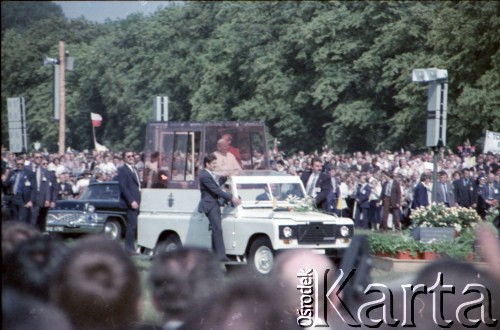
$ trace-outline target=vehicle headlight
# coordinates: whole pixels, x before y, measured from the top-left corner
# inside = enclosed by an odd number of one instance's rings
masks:
[[[291,228],[287,226],[282,229],[283,235],[285,238],[289,238],[292,237],[293,233],[293,232],[292,228]]]
[[[340,235],[343,237],[345,237],[349,235],[349,229],[348,227],[344,225],[345,226],[340,227]]]
[[[84,212],[84,213],[79,214],[77,218],[69,221],[69,225],[75,225],[84,223],[88,223],[95,222],[97,218],[96,214],[94,213],[88,213]]]

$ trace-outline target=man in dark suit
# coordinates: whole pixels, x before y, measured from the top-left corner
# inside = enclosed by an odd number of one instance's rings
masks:
[[[10,172],[6,179],[2,176],[2,185],[7,188],[10,193],[10,202],[12,210],[12,215],[13,219],[29,224],[30,222],[30,210],[33,204],[33,200],[35,199],[34,191],[36,183],[33,171],[24,168],[24,158],[20,156],[16,158],[16,169]]]
[[[58,194],[57,199],[60,200],[64,200],[68,199],[73,196],[73,184],[69,179],[69,173],[65,170],[59,175],[58,190]]]
[[[306,194],[311,197],[315,198],[315,204],[318,209],[323,209],[324,211],[328,211],[328,196],[332,188],[331,180],[330,176],[326,174],[321,172],[323,164],[321,158],[314,158],[311,163],[311,167],[312,171],[307,171],[302,174],[301,179],[306,189]]]
[[[356,203],[355,218],[354,223],[357,228],[361,228],[368,229],[368,213],[370,206],[369,198],[371,193],[371,186],[368,184],[366,175],[360,175],[360,182],[357,188],[356,195]],[[362,212],[363,218],[362,223],[360,217]]]
[[[463,177],[455,181],[453,185],[454,189],[455,199],[458,205],[469,208],[476,208],[477,204],[477,189],[474,182],[470,176],[470,169],[466,168],[462,170]]]
[[[118,179],[120,191],[120,203],[122,206],[127,208],[127,224],[125,238],[125,250],[128,254],[133,255],[139,254],[135,250],[135,240],[137,228],[137,220],[139,213],[141,199],[140,186],[140,180],[137,172],[134,166],[135,160],[133,152],[129,151],[124,151],[123,156],[125,161],[124,165],[118,168]]]
[[[235,205],[238,205],[242,202],[237,198],[226,192],[221,189],[220,186],[225,181],[226,177],[223,177],[222,180],[216,180],[215,175],[213,172],[217,166],[217,158],[213,153],[208,155],[204,159],[204,167],[200,173],[199,178],[201,197],[198,208],[198,211],[205,214],[209,220],[212,232],[212,248],[220,261],[228,261],[226,254],[223,238],[221,220],[221,212],[219,202],[218,204],[219,199],[230,201]]]
[[[381,228],[387,230],[388,228],[388,217],[391,213],[393,217],[393,224],[395,229],[400,230],[400,215],[401,199],[402,195],[400,183],[396,180],[394,178],[393,174],[389,172],[384,172],[384,176],[386,181],[383,186],[382,195],[383,193],[383,216]]]
[[[273,199],[273,197],[272,192],[271,194],[267,185],[266,185],[264,189],[265,191],[262,193],[256,196],[256,201],[269,201]]]
[[[48,209],[53,198],[52,182],[48,170],[41,165],[43,158],[41,152],[36,151],[33,155],[32,163],[30,165],[35,177],[36,184],[33,188],[35,197],[31,209],[30,221],[32,226],[33,226],[41,231],[45,231],[45,219],[43,217],[46,213],[44,209]]]
[[[44,206],[40,208],[39,215],[38,214],[37,224],[41,231],[45,231],[46,225],[46,219],[48,214],[49,208],[55,208],[55,203],[57,199],[58,189],[59,188],[56,176],[54,171],[48,170],[48,161],[46,158],[42,158],[41,162],[41,166],[47,176],[46,178],[49,182],[49,194],[50,196],[49,205],[44,204]]]
[[[495,174],[489,173],[487,176],[487,180],[485,184],[482,185],[480,193],[483,201],[483,207],[485,211],[491,208],[498,206],[500,203],[500,184],[495,181]]]
[[[412,209],[415,209],[421,207],[427,207],[429,204],[428,191],[427,187],[429,184],[431,179],[429,175],[425,173],[424,172],[421,176],[420,181],[415,187],[413,199],[412,204]]]

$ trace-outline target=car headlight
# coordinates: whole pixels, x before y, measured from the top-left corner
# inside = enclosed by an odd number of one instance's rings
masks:
[[[347,237],[349,234],[349,229],[348,227],[344,225],[345,226],[340,227],[340,235],[343,237]]]
[[[87,223],[96,222],[97,217],[95,213],[89,213],[85,212],[80,214],[79,214],[77,218],[69,221],[68,223],[70,226],[79,225],[77,224]]]
[[[293,232],[292,228],[291,228],[287,226],[282,229],[283,235],[285,238],[289,238],[292,237],[293,233]]]

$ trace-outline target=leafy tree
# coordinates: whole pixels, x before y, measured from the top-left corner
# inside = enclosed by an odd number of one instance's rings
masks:
[[[60,6],[48,1],[1,1],[1,27],[2,39],[5,31],[9,29],[15,29],[21,31],[28,27],[36,21],[51,18],[64,18],[63,12]]]
[[[2,31],[2,141],[8,141],[6,97],[25,96],[27,103],[30,140],[39,140],[51,150],[57,150],[58,123],[52,121],[52,68],[41,66],[43,56],[57,57],[59,40],[65,40],[66,48],[75,59],[75,70],[66,74],[67,145],[79,150],[93,148],[90,111],[103,115],[103,126],[96,129],[97,141],[117,150],[127,147],[142,149],[146,123],[152,119],[152,101],[156,95],[169,96],[169,119],[178,121],[201,120],[264,120],[272,137],[277,137],[288,150],[319,150],[325,143],[339,152],[424,147],[425,139],[427,85],[411,84],[410,77],[413,68],[440,67],[449,71],[448,120],[448,145],[461,144],[465,138],[478,142],[485,129],[496,130],[500,126],[499,101],[499,2],[299,2],[188,2],[183,5],[167,7],[150,16],[134,14],[123,20],[98,24],[83,19],[67,20],[49,6],[15,26],[16,19],[11,19]],[[14,17],[24,5],[11,2],[3,15]]]

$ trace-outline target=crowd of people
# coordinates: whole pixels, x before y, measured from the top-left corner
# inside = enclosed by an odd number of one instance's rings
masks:
[[[355,219],[357,227],[376,229],[398,228],[409,225],[412,208],[429,205],[433,202],[474,208],[483,219],[491,207],[497,205],[500,197],[499,156],[492,153],[473,155],[468,148],[455,152],[443,148],[437,158],[438,187],[432,195],[434,161],[432,152],[414,154],[409,151],[356,152],[348,154],[335,153],[328,147],[321,152],[306,153],[302,151],[287,155],[282,152],[269,151],[267,162],[272,170],[302,176],[305,189],[311,196],[316,198],[318,209]],[[118,169],[126,163],[120,152],[70,151],[61,156],[44,150],[18,156],[3,149],[2,154],[2,173],[3,195],[10,195],[9,201],[15,210],[14,216],[42,229],[47,209],[54,206],[57,199],[79,198],[91,181],[109,181],[117,178]],[[149,163],[145,161],[142,153],[134,153],[134,166],[144,187],[147,182],[163,182],[159,187],[167,188],[171,173],[160,173],[150,170],[148,164],[153,164],[153,155]],[[310,193],[309,172],[321,174],[319,182],[315,182],[316,186]],[[16,170],[25,173],[37,173],[33,178],[27,174],[17,183],[20,191],[14,188]],[[267,168],[263,164],[264,155],[255,153],[253,161],[260,168]],[[29,185],[35,187],[34,178],[41,185],[34,191],[29,191]],[[157,173],[159,177],[154,180],[146,178],[153,173]],[[332,180],[328,187],[324,186],[326,176]],[[227,141],[222,139],[217,143],[221,145]],[[31,201],[33,205],[26,208],[26,204]],[[315,170],[314,163],[319,164]]]
[[[304,270],[313,269],[317,272],[335,267],[328,258],[305,251],[294,251],[278,255],[275,266],[269,278],[256,277],[244,272],[233,274],[224,273],[220,261],[224,257],[205,250],[189,248],[174,252],[162,252],[154,257],[148,278],[152,304],[162,316],[162,320],[153,324],[141,319],[140,304],[141,296],[146,294],[140,286],[140,276],[134,262],[134,239],[129,237],[125,248],[119,243],[96,236],[89,236],[70,245],[43,234],[45,215],[58,199],[78,198],[91,181],[118,180],[122,190],[136,193],[124,199],[130,213],[137,216],[141,188],[147,166],[141,154],[129,151],[122,153],[68,152],[61,156],[43,151],[36,151],[29,155],[16,155],[4,150],[2,154],[2,192],[10,204],[16,221],[2,221],[2,271],[3,327],[7,329],[122,329],[294,329],[312,322],[299,311],[305,301],[297,289],[300,284],[297,274]],[[490,153],[475,156],[443,150],[436,157],[431,152],[415,155],[408,151],[371,153],[336,154],[330,148],[318,153],[285,155],[279,152],[270,152],[267,156],[269,168],[301,177],[306,192],[323,211],[353,218],[357,228],[399,229],[411,222],[411,210],[435,202],[451,207],[457,205],[476,209],[481,216],[498,205],[500,185],[497,155]],[[454,282],[465,285],[474,279],[497,294],[500,258],[497,241],[492,234],[480,233],[480,246],[484,259],[492,264],[488,272],[477,270],[472,265],[455,262],[438,262],[425,269],[413,280],[432,285],[436,274],[444,270],[452,276]],[[337,310],[340,296],[321,296],[321,309],[316,313],[314,322],[335,322],[332,328],[350,328]],[[432,309],[425,309],[419,317],[424,324],[431,322]],[[439,181],[434,190],[431,181],[435,157]],[[449,304],[446,311],[451,314],[455,305]],[[136,228],[126,228],[130,235]],[[321,280],[333,282],[326,275]],[[491,318],[482,323],[493,322]]]

